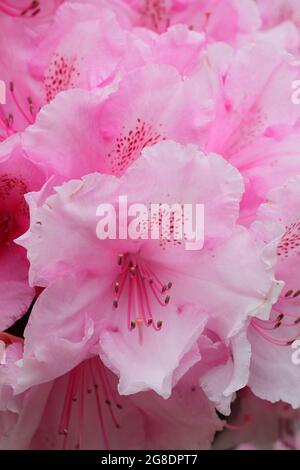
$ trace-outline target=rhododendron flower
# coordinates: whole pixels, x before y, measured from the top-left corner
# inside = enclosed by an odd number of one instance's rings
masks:
[[[210,77],[205,70],[195,77],[183,79],[175,68],[170,66],[153,64],[142,67],[124,76],[119,85],[105,88],[97,92],[89,92],[81,90],[71,90],[57,96],[50,105],[43,108],[37,118],[36,124],[28,128],[22,138],[22,145],[30,159],[47,167],[52,174],[61,175],[67,179],[80,177],[95,170],[120,176],[140,154],[143,149],[166,139],[173,139],[183,144],[191,142],[198,143],[203,136],[212,117],[212,99],[216,85],[214,76]],[[60,125],[64,121],[64,128]]]
[[[93,449],[97,450],[138,449],[198,449],[279,450],[300,449],[300,285],[299,274],[300,226],[300,7],[299,0],[0,0],[0,449]]]
[[[0,145],[0,326],[2,330],[10,326],[27,311],[34,297],[34,290],[28,285],[28,261],[26,257],[26,252],[14,243],[15,239],[27,230],[29,223],[29,211],[24,196],[28,191],[40,189],[44,181],[44,176],[40,169],[26,158],[21,149],[18,135],[12,137]]]
[[[193,145],[185,148],[168,140],[143,150],[143,155],[119,178],[109,175],[93,174],[56,188],[53,196],[48,197],[48,191],[28,197],[32,212],[31,229],[19,242],[28,249],[28,256],[31,264],[30,279],[32,284],[47,287],[38,300],[32,312],[30,325],[25,332],[24,374],[20,374],[19,389],[27,388],[31,375],[45,377],[60,375],[84,359],[93,344],[98,344],[99,352],[106,364],[120,375],[119,391],[126,394],[150,388],[164,396],[169,396],[173,385],[184,372],[200,358],[199,354],[188,354],[203,330],[209,315],[212,328],[225,338],[238,331],[249,315],[268,316],[270,307],[277,297],[279,284],[273,280],[271,261],[268,267],[245,228],[235,226],[243,187],[238,173],[220,157],[214,155],[204,156]],[[141,202],[148,207],[151,202],[164,201],[172,205],[177,199],[182,204],[200,202],[206,206],[205,235],[205,248],[196,252],[187,251],[184,244],[172,239],[146,240],[98,240],[96,233],[96,212],[99,202],[108,201],[114,205],[118,195],[128,194],[128,203]],[[245,283],[228,267],[238,245],[240,253],[236,266],[237,272],[243,265]],[[79,330],[83,335],[81,341],[76,340]],[[147,187],[142,179],[147,174]],[[58,360],[63,351],[64,361]],[[226,288],[222,282],[226,275]]]
[[[85,448],[89,449],[140,448],[145,447],[145,439],[143,415],[130,400],[119,396],[116,390],[115,379],[111,373],[104,367],[99,358],[91,357],[64,376],[48,383],[34,386],[24,393],[14,396],[13,392],[19,372],[22,367],[23,350],[22,341],[7,334],[0,334],[6,344],[5,353],[5,359],[0,366],[0,426],[6,430],[0,438],[0,449],[46,449]],[[32,412],[33,402],[35,410]]]
[[[195,375],[192,371],[178,383],[171,398],[165,400],[150,392],[128,397],[121,397],[116,390],[116,378],[101,362],[99,358],[92,356],[68,373],[48,383],[34,386],[22,394],[15,396],[11,395],[11,399],[18,403],[18,407],[12,411],[5,409],[0,411],[0,424],[5,430],[0,440],[0,449],[116,449],[165,449],[208,448],[216,431],[221,429],[222,425],[209,401],[197,387]],[[10,339],[9,335],[3,335],[6,342],[6,361],[0,368],[1,372],[0,393],[4,386],[12,393],[17,377],[17,371],[22,368],[22,343],[16,338]],[[35,401],[34,414],[31,410]]]
[[[269,194],[267,202],[259,209],[257,221],[255,227],[260,237],[267,242],[277,236],[277,257],[276,274],[278,279],[282,279],[286,284],[278,301],[273,308],[272,314],[269,320],[265,322],[254,320],[249,330],[249,336],[252,346],[251,372],[249,384],[253,392],[262,398],[274,402],[282,400],[290,404],[295,408],[300,407],[299,391],[300,368],[293,360],[293,353],[292,344],[300,335],[299,296],[300,292],[299,283],[299,257],[300,235],[299,215],[300,203],[300,177],[298,176],[288,181],[285,185]],[[281,380],[284,375],[285,380]]]
[[[205,31],[210,38],[215,41],[225,41],[229,43],[235,44],[244,39],[244,37],[251,38],[251,35],[260,27],[260,19],[258,10],[254,1],[250,0],[243,0],[243,3],[236,0],[223,0],[221,1],[211,0],[123,0],[120,2],[112,1],[112,8],[116,11],[120,10],[120,4],[124,4],[130,7],[127,12],[123,9],[123,15],[127,15],[130,20],[132,27],[144,27],[159,33],[165,32],[169,26],[176,24],[185,24],[191,29],[199,31]],[[89,0],[89,3],[98,5],[98,0]],[[226,16],[226,25],[224,25],[224,16]]]
[[[292,99],[292,82],[300,76],[299,65],[292,56],[288,55],[285,51],[278,51],[274,46],[267,42],[250,43],[235,54],[229,67],[223,79],[224,84],[217,108],[216,117],[208,133],[205,148],[221,154],[240,170],[245,180],[246,188],[242,204],[242,221],[248,222],[254,219],[256,209],[265,199],[270,190],[284,183],[286,179],[300,171],[299,136],[299,117],[300,107],[293,104]]]
[[[54,4],[50,14],[35,15],[36,20],[32,21],[32,17],[23,15],[19,18],[8,16],[1,19],[1,38],[0,75],[6,84],[6,104],[0,107],[0,141],[16,132],[24,129],[34,122],[37,113],[44,104],[50,101],[61,91],[76,87],[80,87],[88,89],[97,86],[117,74],[117,66],[124,53],[126,45],[126,36],[116,21],[113,11],[106,6],[102,8],[100,12],[94,7],[83,4],[73,5],[67,4],[56,9]],[[14,43],[15,52],[12,61],[10,49],[5,45],[10,42]],[[82,37],[84,37],[86,46],[84,47]],[[62,2],[56,2],[56,6]]]
[[[54,15],[62,0],[32,1],[14,1],[0,0],[0,42],[1,46],[0,61],[0,80],[4,81],[6,86],[6,103],[0,106],[0,142],[8,136],[25,128],[29,124],[33,123],[36,115],[44,101],[43,89],[29,72],[28,65],[36,46],[37,38],[43,31],[47,31],[53,19]]]
[[[1,17],[0,40],[1,47],[0,62],[0,75],[1,79],[5,84],[5,104],[0,104],[0,142],[6,138],[20,130],[25,129],[27,125],[34,122],[34,118],[40,107],[41,100],[41,96],[39,88],[35,87],[35,81],[29,74],[27,68],[27,64],[33,47],[32,38],[20,25],[16,24],[17,19],[8,17]],[[6,44],[14,43],[14,53],[12,58],[11,50]]]
[[[99,3],[100,8],[85,3],[73,4],[66,2],[58,10],[48,31],[43,30],[36,41],[36,45],[28,62],[29,70],[43,89],[45,102],[49,102],[60,92],[72,88],[79,88],[92,89],[111,79],[117,73],[120,60],[124,56],[127,43],[127,35],[117,21],[113,10],[104,2]]]

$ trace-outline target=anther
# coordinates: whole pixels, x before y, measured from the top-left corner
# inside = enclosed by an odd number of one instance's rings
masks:
[[[293,294],[293,290],[291,289],[287,291],[285,295],[285,297],[288,297],[292,295]]]
[[[114,299],[113,304],[114,308],[118,308],[118,299]]]
[[[27,98],[27,101],[29,105],[29,109],[31,114],[33,114],[33,102],[31,97],[29,95]]]
[[[121,266],[122,264],[124,259],[124,255],[122,254],[121,253],[118,257],[118,265]]]
[[[157,328],[161,329],[163,323],[160,319],[158,322],[157,320]]]
[[[115,285],[115,293],[118,293],[119,292],[119,288],[120,286],[119,282],[116,282]]]
[[[165,304],[167,305],[170,301],[170,296],[168,295],[165,299]]]
[[[300,294],[300,290],[298,290],[295,294],[294,292],[293,298],[298,297]]]
[[[131,321],[131,328],[132,330],[135,329],[136,325],[135,321]]]

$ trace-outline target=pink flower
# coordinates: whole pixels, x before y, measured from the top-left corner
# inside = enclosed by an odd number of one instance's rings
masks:
[[[145,27],[160,33],[165,32],[170,25],[179,24],[185,24],[191,29],[199,31],[205,31],[210,38],[215,41],[225,41],[234,44],[244,36],[250,35],[258,29],[260,25],[260,20],[258,10],[255,4],[252,0],[245,0],[242,2],[235,0],[223,0],[221,3],[214,0],[206,0],[202,1],[196,0],[123,0],[136,12],[137,17],[134,25]],[[226,26],[224,23],[224,15],[226,15]]]
[[[28,128],[22,138],[23,147],[30,159],[49,168],[50,173],[63,176],[67,179],[76,178],[95,171],[121,175],[126,169],[140,154],[143,149],[166,139],[172,139],[184,144],[192,142],[197,143],[202,139],[213,116],[213,95],[217,77],[211,76],[205,67],[195,76],[184,79],[174,67],[154,64],[141,67],[125,75],[118,86],[107,87],[97,92],[89,92],[82,90],[72,90],[59,94],[53,102],[41,110],[34,125]]]
[[[0,141],[18,131],[25,129],[28,125],[33,123],[36,115],[44,101],[43,89],[28,71],[28,65],[36,45],[37,38],[43,31],[47,31],[57,7],[61,4],[63,0],[31,1],[14,1],[0,0],[1,27],[0,32],[0,80],[4,81],[6,86],[6,105],[0,104]]]
[[[34,1],[36,14],[32,17],[33,8],[28,9],[28,15],[20,15],[25,6],[14,7],[15,14],[1,17],[1,25],[0,40],[2,46],[0,57],[0,78],[6,83],[6,104],[0,107],[0,141],[16,132],[21,131],[34,122],[36,115],[42,106],[53,99],[57,93],[74,87],[93,88],[114,77],[117,72],[117,67],[125,52],[127,37],[117,22],[113,11],[108,7],[108,3],[104,2],[99,12],[95,7],[84,4],[71,5],[67,2],[57,9],[61,1],[56,1],[41,5]],[[9,43],[14,43],[14,52],[12,56],[10,47],[6,47]],[[0,4],[0,10],[9,8],[4,5]]]
[[[74,88],[92,89],[112,79],[117,74],[120,61],[126,52],[127,42],[127,35],[117,21],[113,9],[108,6],[109,2],[100,1],[97,8],[92,5],[84,3],[72,4],[66,2],[58,9],[51,26],[47,31],[43,30],[37,39],[37,43],[28,62],[30,72],[40,85],[43,90],[43,96],[44,102],[50,102],[59,92]]]
[[[272,44],[263,41],[249,44],[236,52],[228,69],[223,78],[223,85],[220,91],[219,102],[216,108],[216,117],[209,130],[204,148],[219,153],[240,170],[245,180],[246,189],[242,204],[241,220],[246,224],[254,219],[257,208],[266,198],[270,190],[284,183],[287,178],[296,174],[300,171],[299,137],[299,119],[300,107],[292,103],[292,82],[300,77],[299,65],[293,58],[285,52],[276,50]]]
[[[281,400],[291,404],[295,408],[300,407],[299,391],[300,367],[293,360],[293,352],[292,344],[300,335],[299,320],[300,293],[299,280],[299,255],[300,231],[299,226],[300,193],[299,188],[300,176],[293,178],[280,188],[271,192],[266,203],[259,209],[257,221],[255,227],[259,235],[266,243],[275,242],[277,246],[277,256],[276,277],[285,281],[285,287],[278,301],[273,308],[272,314],[269,320],[265,322],[253,320],[249,332],[249,339],[252,345],[251,373],[249,381],[249,385],[254,393],[261,398],[274,402]]]
[[[300,77],[300,8],[296,0],[7,0],[0,0],[0,93],[6,85],[6,102],[0,105],[0,449],[205,449],[220,449],[300,449],[300,296],[299,273],[300,235],[300,107],[296,104]],[[193,228],[203,222],[196,218],[196,204],[205,207],[203,232],[198,248],[185,230],[180,238],[180,228],[186,228],[186,213],[178,214],[188,203],[193,210]],[[164,212],[152,215],[153,205],[164,207]],[[119,202],[126,196],[126,207],[121,215]]]
[[[171,65],[175,67],[183,76],[190,75],[201,63],[201,52],[204,52],[207,46],[206,38],[204,34],[190,30],[186,25],[179,24],[169,28],[166,32],[159,35],[149,30],[142,28],[137,28],[127,34],[127,47],[123,57],[120,63],[118,71],[123,75],[127,72],[135,69],[140,66],[152,63]],[[225,48],[230,46],[219,43]]]
[[[28,206],[24,197],[25,193],[32,190],[39,190],[44,181],[44,176],[37,166],[30,162],[24,155],[21,149],[19,136],[15,135],[0,145],[0,329],[2,330],[10,326],[27,311],[34,297],[34,291],[28,284],[28,269],[29,265],[26,256],[26,252],[14,243],[14,239],[26,231],[29,225],[29,215]]]
[[[28,64],[30,71],[43,91],[44,98],[49,102],[60,92],[72,88],[92,89],[103,86],[111,82],[116,78],[140,66],[152,63],[161,63],[175,66],[183,74],[189,74],[193,68],[197,68],[204,59],[199,57],[200,52],[208,43],[205,33],[201,33],[190,29],[186,24],[177,23],[169,28],[162,34],[143,28],[132,28],[129,23],[137,23],[136,14],[132,20],[129,13],[134,11],[121,2],[103,0],[95,2],[65,2],[58,10],[49,30],[42,30],[37,40]],[[220,48],[223,56],[227,54],[230,47],[224,43],[220,43],[215,46]],[[127,16],[128,22],[124,21]]]
[[[19,19],[1,16],[0,42],[1,46],[0,61],[0,78],[5,84],[5,98],[6,104],[0,104],[0,142],[17,131],[22,130],[30,123],[34,123],[34,118],[39,109],[41,100],[39,90],[36,86],[36,83],[28,73],[27,68],[27,64],[32,48],[32,39],[20,25],[16,24]],[[14,54],[12,54],[9,44],[13,44]]]
[[[209,401],[197,387],[197,378],[192,371],[178,383],[171,398],[164,400],[152,392],[142,393],[129,397],[121,397],[116,390],[116,377],[95,357],[90,357],[68,373],[50,382],[35,386],[20,395],[12,397],[19,406],[11,411],[6,408],[0,411],[0,428],[4,430],[0,438],[0,449],[7,449],[109,449],[201,449],[209,447],[216,431],[221,429],[222,425]],[[13,389],[16,379],[16,372],[22,368],[22,346],[13,353],[16,344],[7,346],[6,353],[9,358],[4,365],[0,366],[2,381],[0,385],[0,398],[2,382],[6,381],[6,387]]]
[[[20,395],[14,396],[13,392],[19,372],[22,368],[23,349],[21,341],[6,334],[0,334],[6,340],[6,361],[0,365],[0,427],[3,431],[0,436],[0,449],[64,449],[68,448],[93,449],[117,449],[144,448],[145,444],[144,421],[143,415],[135,405],[129,399],[119,396],[116,390],[116,378],[106,369],[98,358],[92,357],[80,364],[76,368],[65,375],[47,383],[35,386]]]
[[[219,156],[202,154],[193,146],[183,147],[173,142],[162,142],[144,150],[143,155],[119,178],[109,175],[91,174],[79,180],[74,180],[56,189],[53,197],[47,192],[28,196],[32,215],[30,231],[19,241],[27,248],[30,262],[30,279],[32,284],[47,287],[36,303],[25,335],[24,374],[20,374],[18,390],[28,388],[32,379],[44,381],[61,375],[85,359],[92,346],[97,348],[104,362],[120,375],[119,391],[124,395],[151,388],[167,398],[174,384],[200,357],[198,353],[190,350],[203,331],[209,317],[211,328],[223,338],[230,337],[239,331],[249,315],[268,316],[270,307],[277,297],[278,286],[272,276],[271,261],[267,268],[259,250],[245,228],[235,226],[242,189],[241,179],[238,173]],[[114,203],[121,194],[128,194],[128,203],[139,202],[147,205],[154,201],[204,203],[206,210],[205,233],[205,249],[196,252],[186,251],[184,244],[151,240],[99,240],[96,235],[96,209],[101,201]],[[236,259],[236,271],[230,267],[232,259]],[[243,280],[237,273],[243,268]]]

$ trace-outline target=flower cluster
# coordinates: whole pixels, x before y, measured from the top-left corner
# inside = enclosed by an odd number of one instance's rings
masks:
[[[294,0],[17,0],[0,0],[0,74],[2,98],[0,109],[0,449],[216,449],[235,448],[300,449],[300,1]],[[156,240],[145,237],[101,239],[97,235],[97,208],[101,202],[115,207],[124,194],[131,204],[203,204],[205,216],[203,248],[188,251],[183,241],[176,238],[173,216],[169,237],[164,236],[161,217],[153,223],[159,234]]]

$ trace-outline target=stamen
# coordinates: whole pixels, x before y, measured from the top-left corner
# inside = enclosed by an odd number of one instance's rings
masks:
[[[291,289],[287,291],[285,295],[285,297],[288,297],[292,295],[293,294],[293,290]]]
[[[33,114],[33,102],[31,97],[29,96],[28,95],[27,99],[29,107],[30,113],[32,116]]]
[[[109,398],[109,394],[107,384],[105,380],[103,374],[102,367],[100,364],[100,367],[97,367],[97,372],[100,379],[101,384],[103,389],[105,401],[109,409],[109,412],[112,420],[115,426],[115,427],[119,429],[120,427],[119,423],[118,423],[115,415],[113,410],[111,406],[111,401]]]
[[[109,393],[110,396],[113,401],[113,402],[118,409],[123,409],[122,405],[118,402],[116,393],[113,389],[109,380],[107,376],[107,372],[106,370],[100,361],[99,360],[99,364],[101,365],[101,372],[106,383]]]
[[[265,331],[266,329],[259,326],[256,322],[252,320],[251,324],[256,331],[261,334],[261,336],[273,344],[279,345],[282,346],[286,346],[290,345],[296,340],[299,335],[298,335],[292,339],[288,340],[271,336]]]
[[[132,331],[137,328],[139,334],[140,342],[143,343],[143,326],[152,327],[155,331],[159,331],[163,325],[161,321],[154,322],[152,310],[149,298],[149,292],[161,307],[166,307],[170,301],[170,294],[163,298],[161,294],[164,294],[172,288],[172,282],[162,283],[156,274],[139,256],[127,253],[118,255],[117,263],[120,268],[119,276],[114,285],[114,292],[116,296],[113,301],[114,308],[118,308],[126,284],[127,286],[127,320],[128,330]]]
[[[96,400],[98,413],[99,420],[104,443],[105,450],[109,450],[109,443],[105,427],[102,409],[100,400],[98,392],[98,387],[95,378],[93,370],[92,363],[90,363],[90,369],[92,377],[92,379],[94,383],[94,392]]]
[[[33,120],[32,116],[28,116],[24,110],[22,108],[15,94],[13,82],[10,82],[10,90],[12,98],[17,108],[23,117],[27,120],[28,124],[33,124],[34,122],[34,118]],[[32,103],[29,107],[31,106],[31,110],[32,108]]]
[[[63,449],[66,449],[67,443],[68,429],[70,418],[72,403],[72,398],[74,386],[74,383],[75,375],[73,370],[70,374],[66,392],[65,397],[64,405],[63,407],[59,428],[59,434],[64,436],[63,445]]]
[[[94,396],[96,404],[99,423],[99,428],[102,437],[104,448],[109,450],[109,441],[105,424],[105,416],[109,416],[117,429],[120,429],[120,425],[116,415],[117,410],[121,410],[122,406],[117,402],[117,395],[111,385],[103,365],[99,358],[95,357],[87,360],[79,365],[69,373],[64,400],[63,407],[58,428],[59,434],[63,436],[62,446],[63,450],[68,448],[69,438],[70,433],[75,434],[77,441],[76,448],[81,450],[84,446],[84,442],[86,427],[87,426],[85,414],[87,396],[90,397]],[[73,407],[77,407],[77,419],[74,423],[73,414]],[[104,409],[103,405],[106,405]]]
[[[13,5],[9,2],[6,0],[1,0],[0,7],[0,11],[1,11],[6,14],[13,17],[31,17],[37,15],[40,11],[40,4],[38,0],[34,0],[26,7],[25,8],[20,6]]]
[[[85,402],[84,398],[85,382],[85,368],[83,364],[82,364],[78,367],[80,367],[81,376],[79,379],[81,383],[80,385],[79,400],[78,414],[79,430],[78,449],[82,449],[83,447],[83,442],[84,420],[84,416]]]
[[[15,7],[8,5],[8,3],[3,0],[2,1],[0,5],[0,11],[3,13],[12,17],[16,17],[20,16],[20,13],[16,13]]]

